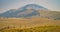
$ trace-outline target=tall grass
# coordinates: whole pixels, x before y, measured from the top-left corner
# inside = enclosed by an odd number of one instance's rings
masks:
[[[37,27],[34,27],[21,29],[22,28],[12,28],[14,29],[8,28],[9,27],[2,29],[4,30],[0,30],[0,32],[60,32],[60,26],[41,26]]]

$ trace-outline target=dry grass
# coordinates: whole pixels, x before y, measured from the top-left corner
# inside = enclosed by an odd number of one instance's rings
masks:
[[[1,32],[60,32],[60,26],[38,26],[40,27],[36,27],[26,28],[22,29],[20,28],[8,29],[4,29],[0,31]]]
[[[8,19],[0,19],[0,29],[2,29],[3,30],[5,32],[5,31],[15,31],[15,30],[20,31],[21,29],[25,31],[30,31],[31,29],[36,29],[32,31],[36,31],[37,30],[37,31],[41,31],[39,29],[42,28],[43,30],[42,31],[46,31],[44,29],[47,29],[47,30],[50,29],[50,27],[47,28],[45,26],[59,26],[59,27],[56,28],[57,29],[57,32],[59,30],[60,31],[60,20],[52,20],[47,18],[39,18],[39,17],[36,18],[36,17],[33,17],[29,19],[27,18],[26,20],[25,18],[8,18]],[[5,29],[5,30],[3,30],[5,26],[5,28],[8,27],[9,29]],[[53,31],[56,31],[54,30],[55,28],[53,27],[51,29],[53,29]],[[39,26],[40,28],[37,27],[37,28],[34,28],[34,27]],[[24,30],[24,28],[29,28]],[[43,27],[40,27],[40,26],[43,26]],[[13,29],[11,30],[11,29]],[[33,28],[32,27],[33,27]],[[44,27],[45,27],[45,28]],[[3,28],[3,29],[2,29]],[[19,28],[19,29],[18,29]],[[50,30],[49,31],[50,31]]]

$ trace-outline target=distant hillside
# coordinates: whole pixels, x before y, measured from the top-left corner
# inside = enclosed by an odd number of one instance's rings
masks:
[[[6,11],[6,12],[1,14],[0,17],[6,17],[10,18],[15,17],[17,18],[22,17],[26,17],[24,18],[35,16],[40,16],[40,14],[38,10],[42,10],[44,9],[48,10],[47,9],[39,5],[35,4],[29,4],[27,5],[22,7],[17,9],[17,10],[12,9],[8,11]]]
[[[40,10],[40,17],[42,18],[46,18],[51,19],[60,20],[60,12],[56,11],[48,11]]]
[[[29,4],[27,5],[26,5],[20,8],[16,9],[10,9],[10,10],[5,12],[1,14],[0,13],[0,17],[7,18],[27,18],[36,17],[45,18],[53,19],[57,20],[55,19],[60,20],[60,12],[55,11],[51,11],[48,9],[39,5],[35,4]]]

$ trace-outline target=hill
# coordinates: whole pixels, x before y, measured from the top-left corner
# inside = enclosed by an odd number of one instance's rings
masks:
[[[11,9],[1,14],[0,13],[0,18],[3,18],[1,17],[6,18],[29,18],[36,17],[45,18],[54,19],[52,20],[56,19],[54,20],[60,20],[60,12],[56,11],[52,11],[42,6],[35,4],[29,4],[27,5],[26,5],[17,9]]]

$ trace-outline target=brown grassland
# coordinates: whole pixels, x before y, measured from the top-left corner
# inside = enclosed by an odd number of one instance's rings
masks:
[[[8,18],[2,19],[0,19],[0,32],[60,32],[60,20],[54,20],[46,18],[42,18],[36,17],[38,18],[33,17],[35,18],[29,18],[31,19],[26,18],[28,19],[22,18],[10,18],[6,19]]]

